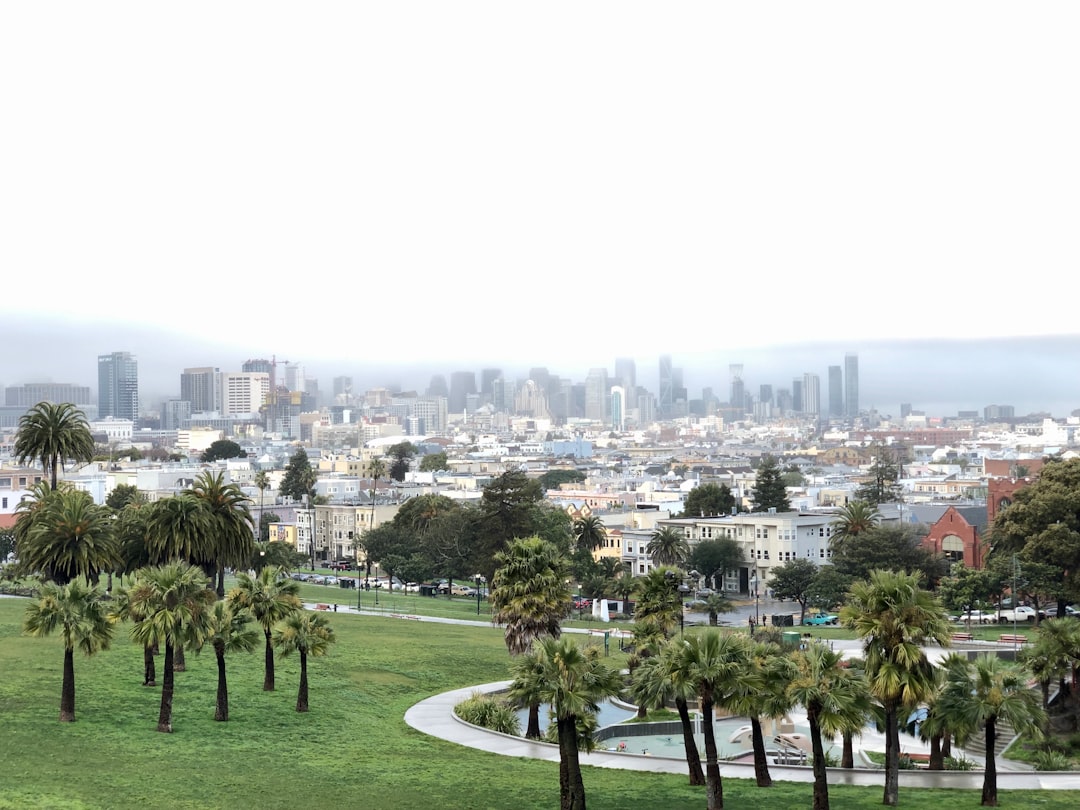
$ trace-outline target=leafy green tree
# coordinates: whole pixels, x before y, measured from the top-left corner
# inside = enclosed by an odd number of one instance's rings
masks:
[[[855,580],[867,579],[872,570],[890,570],[921,573],[928,583],[933,584],[948,572],[948,561],[940,556],[936,556],[921,545],[921,539],[927,533],[920,528],[906,523],[905,525],[885,525],[862,531],[856,535],[845,537],[841,543],[832,545],[832,564],[836,571]]]
[[[285,542],[276,541],[257,544],[252,556],[251,562],[247,567],[253,570],[258,575],[264,568],[269,567],[281,569],[287,572],[302,568],[307,561],[306,555],[297,552],[293,546]]]
[[[984,607],[995,594],[999,592],[1000,583],[990,570],[969,568],[960,563],[952,564],[949,575],[940,580],[938,590],[939,597],[944,605],[965,612],[971,609]]]
[[[421,459],[419,468],[421,472],[440,472],[448,469],[448,460],[446,452],[438,452],[424,455]]]
[[[137,605],[133,607],[130,598],[130,590],[122,587],[114,593],[108,620],[115,625],[126,621],[139,622],[146,618],[141,612],[142,606]],[[142,685],[151,687],[156,686],[155,648],[152,640],[141,644],[143,648],[144,677]]]
[[[200,569],[185,562],[172,562],[162,565],[141,569],[129,595],[131,607],[144,618],[132,625],[131,634],[133,640],[146,646],[157,644],[164,648],[163,681],[157,731],[172,733],[172,711],[175,683],[174,657],[176,649],[198,639],[205,625],[207,612],[217,599],[214,591],[209,588],[210,582]]]
[[[274,631],[273,643],[283,658],[294,652],[298,653],[301,667],[301,673],[296,708],[297,712],[309,712],[309,689],[307,663],[308,657],[321,657],[328,653],[331,644],[335,642],[335,635],[332,627],[324,616],[302,610],[298,610],[287,615]]]
[[[518,656],[528,651],[538,639],[546,637],[557,638],[561,635],[561,622],[571,611],[571,595],[566,580],[566,565],[555,547],[538,537],[513,539],[504,551],[497,554],[491,597],[493,623],[504,626],[504,640],[511,655]],[[526,736],[533,739],[540,738],[538,703],[529,704],[530,711]]]
[[[109,493],[106,497],[105,505],[114,511],[118,512],[132,502],[146,502],[146,496],[135,485],[117,484]]]
[[[1027,687],[1029,675],[1023,669],[991,653],[978,655],[973,661],[951,668],[948,674],[949,680],[941,699],[943,715],[957,718],[966,724],[981,726],[985,737],[985,762],[981,806],[998,806],[996,760],[995,746],[999,721],[1005,723],[1018,733],[1039,736],[1045,720],[1038,696]]]
[[[0,566],[15,552],[15,534],[13,530],[9,529],[4,529],[0,531]]]
[[[95,582],[102,572],[112,571],[119,561],[119,548],[114,529],[113,512],[106,507],[96,505],[88,492],[65,487],[55,490],[40,490],[46,499],[32,507],[26,533],[18,542],[18,551],[21,564],[27,571],[39,571],[44,578],[63,585],[79,577]]]
[[[786,512],[792,510],[777,458],[765,453],[761,459],[757,469],[753,488],[751,508],[753,512],[766,512],[770,509],[774,509],[778,512]]]
[[[279,487],[279,492],[283,497],[287,497],[295,501],[300,501],[313,496],[316,480],[316,476],[307,454],[303,448],[299,448],[291,457],[285,468],[285,474]]]
[[[586,548],[591,551],[602,548],[607,538],[607,530],[601,517],[594,515],[589,515],[576,519],[573,524],[573,531],[578,547]]]
[[[250,501],[237,484],[224,482],[224,473],[205,470],[197,477],[191,490],[192,495],[197,499],[208,516],[210,539],[208,544],[211,554],[206,563],[208,576],[216,572],[218,597],[224,597],[224,567],[240,567],[248,564],[254,551],[254,527],[249,505]]]
[[[199,650],[208,643],[214,651],[216,660],[218,677],[214,721],[224,721],[229,720],[229,707],[225,657],[228,652],[250,652],[257,646],[258,634],[256,630],[248,626],[252,617],[244,611],[237,611],[232,603],[225,601],[216,601],[208,613],[204,635],[199,640]]]
[[[855,496],[857,500],[874,505],[902,501],[902,490],[899,484],[901,458],[900,451],[893,452],[882,445],[877,445],[874,449],[874,460],[868,470],[867,479],[857,490]]]
[[[820,566],[807,591],[807,604],[820,610],[830,611],[845,601],[848,590],[854,580],[851,576],[840,573],[832,564]]]
[[[924,700],[932,691],[934,683],[933,668],[922,647],[928,643],[949,644],[951,630],[940,603],[919,585],[920,575],[878,570],[871,572],[869,580],[857,582],[851,588],[849,599],[840,614],[842,622],[853,629],[863,643],[866,671],[870,689],[884,709],[886,745],[886,772],[883,804],[894,806],[898,802],[899,736],[898,718],[900,709],[913,707]]]
[[[21,465],[32,461],[40,463],[53,491],[57,488],[59,471],[69,462],[89,462],[94,456],[94,442],[84,413],[71,403],[56,404],[41,402],[29,409],[19,420],[13,451],[16,462]]]
[[[234,441],[226,439],[220,439],[213,442],[202,454],[200,460],[205,463],[213,462],[219,460],[223,460],[243,457],[246,455],[240,445]]]
[[[697,694],[701,713],[706,718],[712,718],[716,706],[726,707],[732,704],[740,689],[739,679],[747,673],[751,656],[749,638],[743,634],[724,634],[710,629],[698,634],[687,635],[675,643],[679,650],[674,666],[679,680],[693,686]],[[723,807],[722,784],[713,722],[704,722],[706,789],[707,807],[711,810]]]
[[[538,481],[542,490],[558,490],[563,483],[571,484],[581,483],[586,480],[586,474],[577,470],[567,470],[557,469],[547,471],[539,477]]]
[[[259,542],[265,544],[270,542],[270,525],[281,522],[281,518],[277,513],[271,512],[264,512],[260,509],[259,526]]]
[[[680,517],[701,517],[727,515],[737,506],[737,501],[727,484],[706,483],[693,488],[684,499],[684,508]]]
[[[302,608],[299,592],[299,583],[285,576],[283,570],[266,566],[255,578],[245,573],[238,573],[236,587],[229,592],[228,599],[238,610],[248,611],[262,629],[265,637],[264,678],[263,691],[275,691],[275,676],[272,632],[275,625]]]
[[[260,530],[263,522],[265,494],[266,490],[271,489],[272,483],[269,474],[266,470],[258,470],[255,474],[253,481],[260,494],[259,508],[260,524]],[[260,535],[260,539],[265,542],[267,538]]]
[[[777,598],[784,599],[790,599],[800,604],[800,624],[804,622],[807,605],[810,598],[810,591],[818,572],[818,566],[809,559],[801,558],[795,558],[774,569],[768,583]]]
[[[677,566],[682,564],[688,556],[690,551],[689,545],[684,533],[678,529],[671,527],[663,527],[654,531],[647,546],[647,552],[656,566]]]
[[[1044,621],[1038,631],[1037,646],[1059,663],[1061,675],[1059,694],[1069,696],[1072,707],[1072,730],[1080,730],[1080,695],[1076,695],[1076,686],[1080,680],[1080,623],[1071,617],[1065,616]],[[1065,675],[1070,675],[1066,684]]]
[[[387,454],[391,459],[389,470],[390,478],[399,482],[403,482],[410,467],[411,459],[416,455],[417,449],[412,443],[407,441],[392,445],[387,450]]]
[[[1016,660],[1030,671],[1039,684],[1042,696],[1042,706],[1045,712],[1050,708],[1050,688],[1055,679],[1063,679],[1070,670],[1070,646],[1059,634],[1057,626],[1047,629],[1047,625],[1060,623],[1063,633],[1067,638],[1070,628],[1064,623],[1075,624],[1071,618],[1064,617],[1043,623],[1035,637],[1034,644],[1026,645],[1016,652]],[[1065,689],[1059,689],[1059,694],[1065,694]]]
[[[72,723],[75,719],[75,693],[74,652],[77,647],[88,656],[111,646],[112,629],[101,593],[96,587],[86,585],[77,580],[64,585],[49,583],[43,584],[39,599],[27,606],[23,629],[29,636],[42,637],[59,632],[65,645],[59,720]]]
[[[507,543],[516,538],[528,537],[537,534],[537,522],[539,505],[543,499],[543,492],[535,479],[531,479],[521,470],[508,470],[495,478],[485,487],[482,493],[471,540],[471,560],[476,570],[490,577],[494,570],[494,555],[503,549]]]
[[[395,576],[400,577],[400,569],[406,561],[420,550],[418,537],[391,521],[365,533],[364,542],[367,558],[372,562],[378,564],[391,582]]]
[[[686,564],[691,570],[697,570],[711,587],[716,588],[721,584],[726,573],[738,570],[744,559],[744,552],[735,538],[723,537],[716,539],[699,541],[690,551]]]
[[[583,650],[570,640],[547,637],[538,640],[534,646],[534,654],[517,658],[511,667],[518,693],[530,702],[550,705],[556,723],[560,756],[560,810],[586,810],[585,792],[578,752],[578,718],[597,714],[601,701],[620,693],[623,681],[617,670],[607,667],[601,660],[595,648]]]

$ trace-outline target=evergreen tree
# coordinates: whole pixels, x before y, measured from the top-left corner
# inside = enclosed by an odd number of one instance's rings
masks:
[[[856,492],[855,499],[874,505],[901,501],[902,495],[902,490],[898,483],[900,472],[899,454],[895,454],[882,446],[875,448],[875,459],[868,471],[869,480],[863,483]]]
[[[762,457],[757,470],[753,491],[752,502],[752,512],[766,512],[771,508],[779,512],[786,512],[791,510],[791,505],[788,498],[782,472],[777,461],[773,456],[767,454]]]
[[[316,478],[315,473],[305,450],[301,447],[290,458],[279,491],[282,496],[288,497],[295,501],[299,501],[313,493]]]

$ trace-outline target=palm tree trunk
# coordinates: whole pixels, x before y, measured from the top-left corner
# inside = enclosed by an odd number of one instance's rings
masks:
[[[156,686],[156,668],[154,658],[154,650],[152,645],[144,645],[144,686]]]
[[[309,712],[309,707],[307,661],[307,654],[302,648],[299,652],[300,657],[301,669],[300,682],[296,707],[296,712]]]
[[[819,705],[812,703],[808,708],[808,720],[810,731],[812,747],[814,783],[813,794],[813,810],[829,810],[829,802],[827,776],[827,765],[821,735],[819,720]]]
[[[526,736],[527,739],[540,739],[541,735],[539,723],[539,702],[535,701],[529,703],[529,709]]]
[[[995,747],[996,739],[996,718],[992,716],[987,719],[985,726],[985,761],[981,803],[982,806],[996,807],[998,805],[997,796],[996,767]]]
[[[163,669],[164,673],[157,731],[167,733],[172,733],[171,717],[174,685],[174,648],[171,640],[166,640]]]
[[[951,748],[952,744],[952,732],[946,732],[943,737],[942,744],[942,756],[943,760],[952,756]]]
[[[723,806],[722,784],[718,762],[718,755],[713,720],[714,705],[711,697],[702,696],[701,705],[703,719],[706,761],[705,761],[707,810],[720,810]]]
[[[705,785],[705,779],[689,713],[687,701],[681,698],[676,698],[675,703],[682,725],[684,746],[688,768],[690,785],[695,786]]]
[[[62,688],[59,718],[60,722],[75,722],[75,685],[73,661],[74,657],[74,648],[65,648],[62,681]]]
[[[174,647],[174,654],[173,671],[178,672],[182,672],[186,671],[186,658],[184,645],[181,643]]]
[[[565,718],[557,718],[557,728],[560,752],[560,810],[585,810],[586,806],[584,788],[579,759],[576,716],[572,715]]]
[[[752,740],[754,755],[754,770],[757,787],[772,787],[772,780],[769,772],[767,757],[760,720],[756,717],[751,717]]]
[[[850,731],[845,731],[842,736],[842,743],[841,768],[854,768],[853,743],[853,733]]]
[[[224,565],[220,563],[217,566],[217,583],[216,592],[219,599],[223,599],[225,595],[224,578]]]
[[[264,680],[263,691],[275,691],[275,677],[271,630],[268,628],[264,628],[265,642],[264,667]]]
[[[229,716],[225,658],[223,645],[214,644],[217,663],[218,678],[217,687],[216,705],[214,721],[228,721]]]
[[[885,776],[883,800],[883,804],[889,806],[896,806],[898,802],[899,745],[898,708],[894,702],[890,701],[885,704],[885,734],[886,740],[885,763]]]
[[[944,770],[944,757],[942,749],[942,734],[936,734],[931,736],[930,741],[930,751],[928,767],[929,770]]]

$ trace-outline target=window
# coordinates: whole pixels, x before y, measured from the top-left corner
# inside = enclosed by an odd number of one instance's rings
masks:
[[[12,479],[9,477],[5,478],[0,478],[0,487],[9,488],[11,487],[11,483]]]

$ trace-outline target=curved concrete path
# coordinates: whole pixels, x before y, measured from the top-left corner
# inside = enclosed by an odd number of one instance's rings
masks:
[[[489,693],[505,690],[511,681],[500,681],[445,692],[417,703],[406,712],[405,721],[409,726],[429,735],[468,747],[513,757],[527,757],[559,762],[558,745],[532,741],[479,728],[458,719],[453,710],[454,706],[475,692]],[[581,754],[581,763],[585,765],[663,773],[686,774],[685,760],[628,753],[597,751]],[[1080,790],[1080,772],[998,771],[998,790],[1044,789],[1049,790]],[[982,789],[983,771],[899,771],[900,786],[912,788]],[[830,768],[829,783],[881,787],[883,774],[880,769],[846,769]],[[769,765],[770,773],[775,780],[810,783],[814,780],[812,770],[807,767]],[[720,767],[721,775],[736,778],[753,779],[753,764],[724,762]]]

